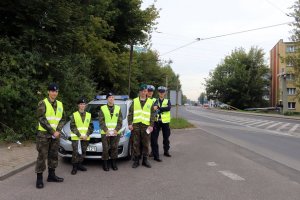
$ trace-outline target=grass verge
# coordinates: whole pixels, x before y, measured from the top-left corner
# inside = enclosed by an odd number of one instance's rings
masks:
[[[187,121],[186,119],[182,118],[172,118],[170,124],[170,128],[173,129],[179,129],[190,128],[194,128],[195,126]]]

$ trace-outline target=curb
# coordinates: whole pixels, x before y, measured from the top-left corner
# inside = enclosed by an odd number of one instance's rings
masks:
[[[0,176],[0,181],[2,181],[8,178],[9,177],[14,175],[26,169],[35,164],[36,161],[35,160],[30,162],[29,162],[18,167],[7,172],[8,173],[2,174]]]

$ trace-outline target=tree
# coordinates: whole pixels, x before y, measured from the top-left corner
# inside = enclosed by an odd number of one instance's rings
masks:
[[[199,97],[198,100],[200,103],[201,104],[203,105],[204,103],[206,94],[203,92],[202,92]]]
[[[300,88],[300,47],[299,49],[300,43],[299,44],[300,38],[300,1],[298,0],[299,1],[295,1],[294,5],[291,7],[292,11],[290,14],[295,20],[292,24],[293,27],[291,39],[295,44],[296,48],[297,46],[297,50],[294,54],[290,55],[289,55],[285,58],[284,59],[293,66],[294,66],[295,84],[297,88]],[[297,95],[299,102],[300,100],[300,90],[297,90]]]
[[[267,78],[268,71],[268,67],[264,63],[264,54],[262,49],[252,47],[247,54],[244,49],[240,48],[233,51],[230,56],[226,56],[223,62],[217,66],[215,70],[211,72],[208,79],[206,79],[206,92],[209,98],[216,98],[220,101],[241,109],[251,107],[265,106],[265,102],[263,99],[264,89],[268,84],[269,80]]]

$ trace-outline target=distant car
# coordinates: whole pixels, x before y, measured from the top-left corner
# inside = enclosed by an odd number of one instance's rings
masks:
[[[189,104],[187,103],[185,103],[184,106],[189,106]]]
[[[218,106],[222,109],[229,109],[231,107],[229,105],[225,104],[221,104]]]
[[[101,128],[99,124],[99,115],[100,107],[107,104],[106,95],[97,95],[94,101],[89,102],[86,108],[86,111],[91,113],[91,115],[94,127],[94,131],[90,136],[89,146],[88,146],[85,158],[90,159],[101,159],[103,150],[101,138]],[[123,122],[121,130],[121,136],[118,147],[118,158],[126,158],[130,159],[131,155],[130,138],[131,133],[128,127],[128,116],[129,108],[132,102],[127,95],[115,95],[115,105],[120,105],[123,118]],[[62,130],[61,138],[60,139],[59,156],[66,158],[71,158],[73,149],[72,149],[70,133],[70,121],[65,124]]]
[[[201,107],[205,108],[209,108],[209,104],[203,104],[203,106]]]

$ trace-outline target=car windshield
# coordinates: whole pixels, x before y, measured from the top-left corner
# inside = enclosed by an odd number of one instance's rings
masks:
[[[103,105],[105,105],[105,103],[101,104],[88,104],[87,108],[86,109],[87,112],[90,112],[93,120],[98,119],[99,119],[99,115],[100,107]],[[125,104],[115,104],[120,106],[123,118],[124,120],[127,114],[127,107],[126,109],[127,105]]]

